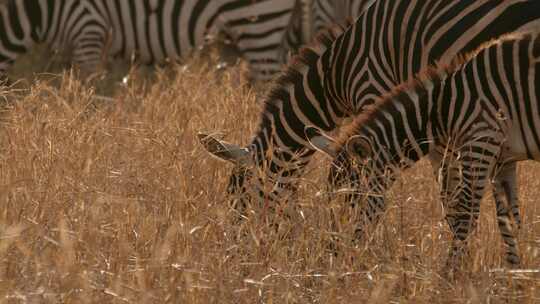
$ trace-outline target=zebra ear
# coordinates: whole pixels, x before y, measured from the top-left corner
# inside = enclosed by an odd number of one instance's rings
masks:
[[[213,156],[217,157],[218,159],[228,161],[238,165],[248,165],[250,157],[250,153],[247,148],[243,148],[237,145],[231,144],[216,138],[214,136],[201,133],[197,134],[199,141],[208,152]]]
[[[345,145],[346,145],[346,149],[349,154],[358,157],[362,159],[372,158],[373,152],[369,139],[363,136],[356,135],[349,138]]]
[[[331,137],[323,133],[323,131],[315,127],[309,126],[305,128],[306,139],[307,137],[308,141],[314,149],[328,156],[333,159],[337,156],[337,152],[334,147],[336,147],[336,141]]]

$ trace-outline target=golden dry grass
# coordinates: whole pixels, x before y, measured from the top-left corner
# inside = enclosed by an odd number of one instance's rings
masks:
[[[484,200],[480,224],[471,241],[472,261],[456,283],[441,278],[449,243],[449,231],[443,217],[430,167],[424,162],[404,174],[388,195],[391,206],[367,247],[358,250],[343,243],[337,246],[338,255],[334,256],[328,249],[330,238],[350,235],[352,225],[347,223],[347,209],[338,199],[331,202],[312,194],[322,188],[328,160],[316,158],[293,206],[284,206],[289,216],[270,216],[264,207],[254,208],[248,220],[235,224],[224,194],[230,166],[209,157],[196,140],[197,131],[221,130],[230,141],[247,143],[257,123],[259,107],[256,95],[233,70],[218,74],[199,59],[177,68],[174,78],[158,71],[157,81],[150,83],[136,77],[127,86],[115,85],[116,91],[112,102],[95,101],[93,91],[67,75],[61,76],[51,84],[47,81],[35,82],[28,91],[2,93],[10,99],[0,116],[0,302],[13,303],[431,303],[538,303],[540,299],[540,272],[507,273],[495,270],[504,266],[502,244],[494,217],[492,198]],[[538,271],[540,267],[540,166],[526,162],[520,168],[519,174],[524,224],[519,236],[524,268]],[[333,214],[340,214],[337,228],[330,225]]]

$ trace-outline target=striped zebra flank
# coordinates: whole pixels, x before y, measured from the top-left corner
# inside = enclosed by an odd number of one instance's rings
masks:
[[[5,79],[7,71],[19,56],[27,52],[37,43],[47,43],[52,49],[71,50],[73,54],[73,63],[85,68],[99,65],[102,51],[107,30],[102,19],[82,4],[86,1],[73,0],[69,1],[45,0],[8,0],[0,5],[0,77]]]
[[[330,154],[336,157],[330,177],[346,175],[355,179],[355,188],[359,191],[354,200],[363,200],[356,232],[359,237],[363,236],[365,227],[377,222],[385,211],[384,194],[400,171],[411,166],[423,157],[444,150],[451,160],[444,163],[441,186],[441,197],[446,210],[446,219],[454,236],[449,261],[454,262],[462,256],[464,244],[478,219],[481,200],[488,184],[504,182],[505,166],[524,160],[540,160],[540,32],[531,33],[506,35],[486,45],[479,50],[450,64],[422,72],[416,79],[397,87],[360,113],[334,143],[327,146]],[[513,229],[508,216],[508,207],[502,200],[503,193],[496,192],[498,222],[507,248],[507,261],[512,265],[519,265],[519,258]],[[498,189],[506,188],[499,184]]]
[[[332,2],[334,6],[334,18],[333,22],[338,23],[343,25],[348,22],[352,22],[366,9],[377,0],[337,0]],[[329,1],[327,0],[318,0],[321,1]]]
[[[312,13],[313,9],[312,0],[296,0],[290,22],[284,34],[281,51],[279,55],[281,62],[286,63],[297,53],[302,46],[308,44],[312,39]]]
[[[295,14],[292,18],[291,25],[286,33],[286,41],[284,47],[285,54],[293,54],[300,49],[300,47],[314,41],[318,33],[321,33],[333,26],[340,26],[347,27],[368,7],[376,0],[300,0],[296,2],[299,9],[295,9]]]
[[[73,54],[73,63],[92,72],[105,58],[118,57],[125,59],[135,58],[138,62],[146,64],[161,63],[168,59],[173,60],[183,59],[205,43],[208,39],[222,33],[231,37],[240,54],[249,64],[252,78],[259,80],[270,79],[282,69],[283,62],[280,57],[282,51],[285,32],[289,29],[295,4],[294,0],[212,0],[156,0],[150,1],[134,0],[9,0],[0,9],[0,74],[4,74],[20,54],[26,53],[35,43],[46,43],[56,49],[71,49]]]
[[[265,202],[272,200],[280,202],[290,199],[306,166],[316,151],[310,142],[317,138],[313,126],[328,133],[336,130],[348,118],[358,115],[364,108],[399,84],[413,78],[419,71],[438,62],[442,64],[449,63],[459,54],[472,52],[488,41],[510,32],[540,29],[540,0],[453,0],[377,0],[367,7],[351,27],[342,32],[335,32],[331,35],[321,36],[324,43],[303,50],[277,82],[265,102],[258,127],[250,143],[245,147],[226,142],[214,137],[200,134],[201,143],[210,153],[235,164],[228,189],[240,206],[247,205],[250,201]],[[515,165],[510,164],[504,168],[501,182],[495,184],[494,194],[500,196],[504,192],[509,205],[517,206],[517,193],[515,187]],[[435,153],[429,156],[437,173],[441,165],[442,155]],[[519,226],[519,214],[514,207],[514,218]]]
[[[315,35],[323,30],[330,25],[336,24],[345,26],[352,22],[368,7],[376,0],[313,0],[312,5],[311,20],[312,18],[312,35]]]

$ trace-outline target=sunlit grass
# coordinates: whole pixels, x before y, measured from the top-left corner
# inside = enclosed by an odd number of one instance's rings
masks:
[[[456,282],[448,282],[441,271],[446,259],[450,234],[443,217],[431,168],[424,162],[404,174],[388,195],[390,209],[366,246],[358,249],[345,242],[337,244],[337,256],[328,249],[333,238],[350,236],[353,228],[347,219],[350,211],[339,199],[328,202],[325,197],[314,195],[322,187],[328,161],[320,156],[314,160],[294,206],[287,217],[270,217],[278,225],[268,225],[268,216],[258,209],[243,222],[235,223],[224,194],[230,166],[209,157],[196,140],[197,131],[221,131],[230,142],[247,143],[256,126],[260,107],[256,93],[234,68],[217,74],[214,63],[195,59],[170,71],[157,71],[149,82],[143,74],[131,73],[126,84],[112,81],[111,100],[96,99],[96,90],[66,75],[29,83],[28,90],[2,93],[12,101],[2,109],[0,127],[0,302],[95,303],[362,303],[474,303],[499,302],[534,303],[540,301],[540,272],[507,273],[496,270],[505,266],[502,244],[495,219],[492,198],[484,200],[480,224],[471,241],[472,258],[469,269]],[[521,203],[524,224],[518,238],[525,269],[540,270],[540,209],[537,198],[540,193],[540,166],[524,162],[519,171]],[[331,218],[339,219],[333,226]]]

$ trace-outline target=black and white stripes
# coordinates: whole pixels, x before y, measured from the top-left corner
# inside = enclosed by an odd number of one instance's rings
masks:
[[[232,38],[241,55],[248,61],[252,70],[252,77],[256,79],[268,79],[281,70],[282,63],[279,57],[285,33],[290,24],[295,2],[290,0],[217,0],[213,1],[193,0],[87,0],[83,1],[71,0],[9,0],[7,5],[1,7],[3,21],[1,31],[7,33],[1,36],[0,61],[0,73],[5,71],[21,52],[25,51],[37,42],[46,42],[57,48],[73,47],[74,62],[87,67],[95,67],[99,59],[109,56],[128,58],[135,56],[141,63],[154,63],[183,58],[196,48],[203,45],[208,37],[223,32]]]
[[[448,63],[460,53],[474,50],[484,43],[505,33],[540,27],[540,1],[504,0],[451,1],[441,0],[375,0],[359,17],[354,24],[337,37],[322,37],[327,42],[304,52],[280,79],[269,97],[262,112],[259,127],[250,144],[244,148],[201,135],[202,141],[210,151],[247,169],[235,171],[231,181],[233,193],[252,193],[255,198],[265,200],[269,197],[282,201],[281,193],[286,194],[288,189],[294,189],[295,181],[315,151],[310,144],[310,125],[328,132],[340,126],[345,118],[353,116],[362,111],[365,106],[397,85],[411,78],[422,69],[437,61]],[[255,181],[259,171],[264,172],[262,179],[274,183],[263,188],[273,191],[261,191],[260,181]],[[238,172],[245,172],[250,169],[252,174],[239,176]],[[436,154],[433,159],[436,164],[439,160]]]
[[[481,200],[488,184],[504,182],[508,169],[513,173],[516,161],[530,159],[540,161],[540,114],[537,110],[540,105],[540,31],[532,34],[512,34],[486,45],[470,57],[432,71],[421,73],[418,79],[395,89],[391,94],[377,101],[356,118],[347,131],[337,141],[331,153],[337,157],[332,176],[336,176],[337,170],[354,171],[358,193],[373,193],[373,195],[356,194],[357,201],[363,199],[357,233],[362,237],[365,227],[377,221],[385,211],[384,193],[392,183],[397,172],[412,165],[424,156],[442,151],[446,152],[441,183],[441,194],[446,213],[446,217],[454,236],[449,263],[461,258],[464,243],[475,226],[479,215]],[[520,263],[513,229],[509,217],[509,206],[503,200],[505,185],[496,185],[500,192],[495,193],[499,224],[507,249],[507,261],[514,266]]]
[[[319,33],[332,26],[337,25],[345,26],[355,20],[362,13],[365,8],[369,7],[375,0],[301,0],[303,8],[302,20],[303,26],[301,29],[302,35],[304,39],[302,44],[309,42]]]
[[[255,78],[260,79],[270,78],[281,69],[282,63],[278,57],[284,34],[289,25],[295,1],[285,0],[272,1],[228,0],[204,1],[198,0],[178,1],[180,0],[134,1],[118,0],[114,1],[92,0],[89,2],[101,16],[105,16],[108,25],[112,30],[112,44],[109,52],[114,56],[128,57],[135,54],[140,61],[145,63],[162,62],[165,58],[174,59],[185,57],[194,49],[204,44],[208,37],[223,32],[233,39],[235,45],[241,54],[249,63]]]
[[[348,22],[352,22],[368,7],[376,0],[313,0],[312,7],[312,17],[313,33],[317,33],[325,29],[329,25],[335,24],[344,25]]]
[[[0,77],[4,77],[7,70],[14,62],[19,55],[26,52],[36,44],[41,42],[49,44],[52,48],[72,50],[74,63],[86,67],[94,66],[99,63],[106,33],[104,22],[98,15],[94,14],[82,3],[86,2],[76,0],[68,1],[45,0],[9,0],[0,7]]]
[[[298,9],[295,9],[295,13],[291,20],[291,25],[286,33],[286,39],[283,50],[287,53],[295,53],[300,47],[313,41],[318,34],[333,26],[346,26],[352,22],[368,7],[376,0],[297,0],[296,2]]]

